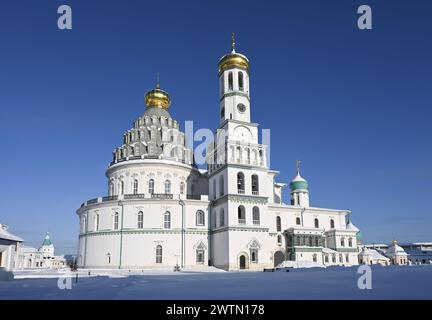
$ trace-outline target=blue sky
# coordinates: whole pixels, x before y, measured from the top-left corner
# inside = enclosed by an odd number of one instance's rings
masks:
[[[251,104],[253,121],[271,130],[271,167],[280,171],[279,182],[289,182],[295,173],[295,159],[302,160],[302,175],[309,180],[312,205],[353,210],[352,220],[362,231],[365,242],[416,241],[432,241],[432,216],[429,202],[432,174],[431,128],[432,70],[431,19],[432,5],[431,1],[348,1],[344,0],[320,1],[219,1],[33,1],[2,1],[0,5],[0,135],[2,151],[0,161],[2,172],[0,222],[11,226],[11,231],[23,237],[28,245],[40,246],[46,231],[50,232],[59,253],[75,253],[79,225],[75,211],[83,201],[107,194],[105,172],[113,149],[121,143],[122,134],[144,110],[143,95],[154,86],[156,74],[160,73],[162,87],[172,95],[171,115],[183,124],[185,120],[194,120],[195,128],[217,128],[219,118],[217,60],[230,50],[231,31],[236,33],[237,50],[251,59]],[[368,3],[373,9],[373,31],[360,31],[357,27],[357,7]],[[73,12],[73,29],[67,32],[57,29],[57,8],[62,4],[71,5]]]

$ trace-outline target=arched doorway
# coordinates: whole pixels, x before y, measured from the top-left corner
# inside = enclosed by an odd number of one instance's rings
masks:
[[[284,261],[285,261],[285,256],[283,252],[281,251],[277,251],[274,253],[274,257],[273,259],[274,263],[274,267],[276,267],[281,263]]]
[[[240,270],[242,270],[246,269],[246,259],[245,255],[240,255],[239,260],[239,266]]]

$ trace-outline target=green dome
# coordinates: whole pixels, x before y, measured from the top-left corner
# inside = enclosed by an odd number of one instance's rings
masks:
[[[363,240],[362,239],[362,233],[359,231],[356,235],[356,239],[359,241]]]
[[[306,180],[300,181],[302,180],[295,181],[294,179],[290,184],[290,188],[292,191],[296,190],[303,189],[307,190],[308,188],[308,184]]]

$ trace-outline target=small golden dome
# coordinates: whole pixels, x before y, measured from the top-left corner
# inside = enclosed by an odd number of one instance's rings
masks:
[[[232,49],[231,53],[224,55],[220,60],[218,66],[218,73],[219,75],[224,71],[229,68],[234,67],[238,67],[246,69],[249,73],[249,61],[246,56],[243,55],[239,53],[236,53],[235,49],[234,32],[232,35]]]
[[[171,102],[169,94],[165,91],[161,89],[160,88],[159,81],[157,81],[157,83],[156,88],[146,93],[145,98],[145,103],[147,107],[157,107],[165,109],[169,108]]]

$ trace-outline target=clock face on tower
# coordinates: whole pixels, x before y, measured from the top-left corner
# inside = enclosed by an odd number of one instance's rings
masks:
[[[246,111],[246,106],[244,104],[240,103],[237,105],[237,109],[240,110],[238,111],[242,113]]]

